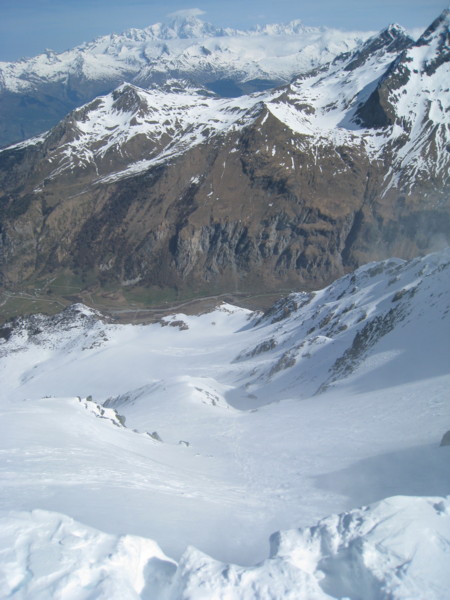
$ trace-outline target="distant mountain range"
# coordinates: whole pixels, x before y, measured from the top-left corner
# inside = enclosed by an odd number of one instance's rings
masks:
[[[71,110],[100,95],[111,91],[125,81],[144,88],[159,87],[170,79],[185,80],[191,85],[204,86],[222,96],[232,97],[288,83],[294,76],[326,63],[339,54],[353,50],[371,35],[366,32],[345,32],[331,29],[304,27],[299,20],[283,25],[270,25],[249,31],[217,28],[194,17],[177,18],[168,24],[156,24],[141,30],[131,29],[119,35],[113,33],[59,54],[49,50],[39,56],[10,63],[0,63],[0,146],[22,140],[45,131],[54,125]]]
[[[446,9],[415,42],[398,26],[391,26],[331,60],[297,76],[285,86],[235,98],[221,98],[207,89],[173,77],[175,71],[165,71],[165,82],[146,90],[129,82],[73,111],[49,132],[0,152],[1,277],[4,287],[31,285],[57,280],[76,292],[97,283],[118,294],[133,292],[138,297],[166,289],[182,295],[219,293],[225,291],[270,291],[293,288],[318,288],[364,262],[395,256],[410,258],[450,243],[449,168],[449,13]],[[285,40],[320,35],[293,23],[288,29],[264,30],[251,34],[214,30],[194,19],[173,28],[156,27],[102,39],[67,54],[65,69],[75,55],[102,57],[124,55],[128,65],[136,48],[146,47],[147,39],[173,41],[178,49],[200,31],[213,46],[219,42],[248,44],[249,54],[255,57],[255,41],[264,37],[268,49]],[[278,71],[279,81],[300,67],[293,59],[288,70]],[[243,73],[240,82],[257,75],[256,71]],[[51,57],[35,59],[51,65]],[[276,68],[265,75],[274,80]],[[136,61],[136,73],[144,73]]]

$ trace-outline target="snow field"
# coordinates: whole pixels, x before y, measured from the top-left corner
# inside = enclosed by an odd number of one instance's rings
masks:
[[[448,355],[450,254],[448,250],[413,261],[392,260],[369,264],[314,294],[292,294],[263,315],[225,304],[202,316],[173,315],[151,325],[118,325],[102,320],[97,312],[77,304],[55,317],[33,316],[13,322],[9,339],[0,344],[0,489],[2,593],[5,598],[159,598],[298,598],[299,589],[310,600],[347,597],[373,600],[418,598],[424,588],[429,599],[444,600],[448,559],[448,501],[450,474],[448,448],[438,446],[450,420]],[[268,543],[272,532],[306,527],[330,514],[345,512],[310,529],[278,534]],[[72,544],[72,528],[83,541]],[[352,508],[382,502],[366,510]],[[89,544],[88,554],[79,550]]]

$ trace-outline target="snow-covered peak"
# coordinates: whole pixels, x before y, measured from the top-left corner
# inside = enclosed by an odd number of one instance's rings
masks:
[[[178,39],[193,39],[207,37],[213,37],[231,35],[236,31],[229,29],[225,29],[217,27],[200,19],[195,16],[174,16],[165,23],[160,22],[149,26],[143,29],[130,28],[122,33],[117,38],[123,37],[138,42],[154,40],[164,41]],[[104,38],[97,38],[100,41]]]
[[[137,112],[141,109],[144,113],[148,106],[146,100],[146,95],[144,91],[138,87],[128,83],[124,83],[111,93],[112,101],[112,110],[120,112],[127,112],[135,114]]]
[[[219,98],[200,88],[170,84],[160,89],[145,90],[129,83],[123,83],[111,93],[96,99],[82,107],[73,111],[45,136],[37,140],[35,144],[43,144],[47,177],[54,178],[64,171],[69,173],[79,168],[106,181],[105,177],[117,178],[145,170],[151,166],[168,160],[212,137],[241,128],[253,119],[260,104],[259,97],[242,97],[232,100]]]
[[[14,119],[6,116],[0,127],[0,146],[40,134],[45,128],[53,125],[69,111],[101,94],[112,90],[125,80],[145,88],[162,85],[169,79],[189,80],[195,84],[205,86],[223,96],[231,97],[265,89],[288,82],[295,76],[328,62],[343,52],[351,51],[369,36],[368,32],[347,32],[336,30],[304,27],[297,21],[284,25],[272,25],[245,31],[216,27],[193,16],[178,17],[166,23],[158,23],[142,29],[130,29],[121,34],[106,35],[61,53],[47,51],[35,57],[15,62],[0,62],[0,93],[36,95],[40,106],[42,95],[48,98],[48,111],[42,122],[36,117],[34,104],[17,102],[14,106]]]
[[[222,36],[231,33],[221,28],[218,28],[213,25],[202,20],[194,16],[176,16],[169,22],[168,26],[175,34],[180,39],[190,38],[213,37]]]
[[[442,13],[430,26],[417,41],[415,45],[415,50],[413,58],[421,60],[420,68],[420,72],[426,73],[429,76],[433,75],[438,68],[445,63],[450,63],[450,9],[446,9]]]
[[[300,19],[296,19],[289,22],[285,24],[269,24],[261,26],[257,26],[255,29],[255,32],[260,33],[267,35],[296,35],[304,33],[308,31],[314,31],[314,28],[305,27]]]
[[[147,38],[164,41],[177,39],[198,39],[210,37],[239,37],[264,35],[265,37],[278,36],[296,36],[300,34],[314,34],[327,31],[327,28],[306,27],[300,19],[295,19],[286,23],[274,23],[256,26],[247,30],[243,30],[227,27],[218,27],[192,15],[175,15],[166,22],[153,24],[143,29],[130,28],[119,35],[115,34],[116,39],[123,37],[139,42]],[[102,41],[105,37],[99,37],[98,42]]]
[[[330,60],[338,53],[354,47],[370,34],[363,32],[346,32],[303,27],[298,20],[286,25],[271,25],[247,31],[218,28],[192,16],[183,18],[177,17],[168,23],[158,23],[143,29],[130,29],[121,34],[113,34],[101,37],[59,54],[49,51],[32,58],[18,62],[0,63],[1,89],[19,92],[34,88],[41,83],[49,81],[58,82],[80,72],[80,60],[84,65],[83,75],[92,81],[101,77],[104,81],[127,73],[127,80],[137,76],[142,81],[142,69],[149,66],[159,74],[168,71],[198,72],[204,70],[204,65],[191,63],[187,51],[194,47],[204,48],[203,59],[214,72],[241,72],[242,79],[269,76],[278,80],[288,79],[297,73],[326,60]]]
[[[375,58],[381,63],[386,64],[386,56],[391,59],[413,43],[413,39],[409,36],[404,28],[398,25],[390,25],[379,33],[371,37],[360,46],[353,54],[351,59],[345,67],[346,70],[351,70],[362,65],[365,62],[369,60],[373,62]]]
[[[253,96],[242,96],[238,99],[221,99],[179,77],[169,79],[167,71],[159,81],[146,90],[134,83],[123,83],[110,95],[102,97],[75,111],[51,135],[50,151],[47,155],[53,174],[79,166],[94,168],[99,177],[133,173],[147,169],[153,164],[160,163],[218,134],[225,134],[249,123],[260,114],[263,102],[268,112],[294,132],[316,138],[319,143],[364,146],[371,156],[381,156],[387,143],[399,137],[405,144],[404,129],[394,126],[380,138],[372,128],[373,124],[362,119],[365,110],[373,120],[374,113],[368,103],[372,92],[396,69],[400,59],[417,61],[417,70],[423,73],[424,63],[428,64],[429,46],[416,45],[400,26],[392,25],[366,41],[353,51],[343,53],[331,63],[297,79],[286,89]],[[446,119],[445,78],[439,76],[434,82],[418,80],[415,74],[410,74],[414,94],[398,94],[394,110],[407,121],[409,112],[417,113],[424,107],[443,123]],[[229,54],[229,50],[213,48],[204,39],[204,46],[191,46],[183,51],[183,62],[191,64],[212,60],[211,56]],[[447,159],[446,152],[441,152],[430,169],[444,172]],[[156,65],[151,62],[139,75],[143,83],[155,75]],[[419,159],[411,156],[409,145],[403,153],[409,155],[404,167],[413,173]],[[92,65],[86,54],[78,56],[83,73],[87,74]],[[166,57],[172,68],[177,68],[170,51]],[[235,49],[240,51],[242,38],[233,38],[239,42]],[[397,147],[396,161],[403,151]],[[422,120],[416,119],[415,128],[419,127]],[[113,155],[120,158],[119,162],[110,159]],[[260,55],[266,69],[269,64]],[[219,44],[219,38],[214,38],[214,45]],[[75,133],[69,134],[66,126]],[[58,141],[63,140],[63,148]]]
[[[393,23],[384,28],[380,33],[380,35],[385,35],[383,34],[389,35],[393,38],[399,36],[408,35],[406,29],[399,24],[395,23]]]
[[[79,166],[90,168],[100,178],[118,177],[139,172],[168,160],[217,135],[227,134],[254,121],[263,109],[296,134],[314,138],[319,145],[345,145],[364,150],[370,157],[385,158],[387,148],[395,148],[395,154],[387,159],[392,171],[385,180],[387,189],[399,183],[399,178],[405,176],[403,185],[410,185],[418,173],[447,178],[448,161],[448,58],[439,33],[448,14],[427,38],[429,43],[415,43],[400,26],[392,25],[326,65],[297,78],[287,88],[233,99],[219,99],[204,88],[195,87],[192,76],[182,79],[177,64],[181,60],[189,72],[189,65],[200,65],[210,71],[218,65],[213,59],[247,51],[252,70],[257,62],[263,65],[268,78],[271,66],[264,49],[279,42],[284,46],[288,43],[283,35],[258,34],[261,45],[254,46],[255,37],[244,36],[204,38],[201,46],[188,43],[176,59],[167,44],[144,46],[147,64],[130,83],[123,83],[111,94],[97,99],[70,114],[50,135],[47,151],[46,175],[51,177]],[[81,52],[77,56],[77,69],[87,77],[95,70],[94,53]],[[118,37],[113,45],[98,46],[98,59],[105,60],[111,48],[121,53]],[[291,35],[293,61],[302,54],[296,51],[297,39],[304,35]],[[151,84],[157,70],[162,67],[161,56],[166,70]],[[441,130],[437,136],[425,119],[436,124]],[[328,32],[324,32],[320,44],[325,47]],[[304,54],[317,47],[313,44],[303,48]],[[388,102],[381,99],[379,89],[388,90],[383,93]],[[302,28],[301,23],[295,22],[291,28]],[[138,47],[132,44],[135,60]],[[125,44],[125,54],[132,48]],[[304,34],[310,40],[311,31]]]
[[[401,45],[405,47],[413,42],[413,38],[410,36],[405,28],[398,24],[394,23],[385,28],[381,30],[379,34],[373,37],[381,40],[389,50],[393,49],[393,45],[389,43],[389,40],[400,42]]]
[[[433,37],[438,37],[444,40],[448,40],[450,24],[450,8],[446,8],[431,24],[417,41],[417,45],[425,44],[429,44]]]
[[[316,138],[318,143],[322,144],[324,139],[337,144],[368,143],[369,148],[373,142],[379,147],[380,142],[371,137],[367,129],[357,126],[354,121],[354,114],[368,98],[373,90],[389,68],[403,50],[414,42],[401,27],[392,26],[372,36],[354,50],[340,54],[335,60],[326,65],[293,80],[286,94],[280,94],[278,99],[274,98],[269,107],[271,113],[290,127],[293,131]]]
[[[416,179],[431,180],[436,177],[445,183],[436,187],[445,187],[448,177],[449,159],[447,147],[450,142],[449,117],[450,75],[449,22],[449,11],[445,10],[417,41],[404,49],[381,77],[372,93],[364,103],[358,108],[356,121],[370,127],[384,128],[392,146],[392,163],[389,175],[386,179],[390,188],[407,190]]]

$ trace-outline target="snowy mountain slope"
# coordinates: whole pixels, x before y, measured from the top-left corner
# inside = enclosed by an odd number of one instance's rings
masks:
[[[381,383],[390,386],[445,373],[448,366],[446,332],[439,328],[424,328],[420,349],[414,342],[416,338],[415,323],[426,318],[426,308],[430,302],[442,319],[446,319],[449,306],[444,293],[435,292],[434,285],[447,287],[450,281],[448,254],[443,253],[434,265],[418,259],[407,264],[396,260],[370,264],[337,281],[321,292],[314,294],[294,294],[274,307],[273,312],[259,323],[263,328],[267,317],[275,325],[276,335],[270,338],[269,344],[244,351],[238,358],[239,363],[251,365],[253,379],[245,387],[258,397],[262,393],[269,398],[272,391],[278,396],[283,386],[295,388],[301,398],[324,391],[328,386],[358,386],[359,377],[365,382],[358,389],[378,389]],[[433,355],[435,348],[443,348],[443,353],[429,363],[425,345]],[[254,359],[262,353],[266,360]],[[364,364],[363,375],[358,374]]]
[[[446,10],[416,45],[399,26],[389,27],[351,52],[281,88],[228,100],[172,81],[163,89],[146,90],[126,84],[71,113],[48,133],[0,152],[0,214],[2,218],[1,276],[5,287],[33,285],[36,279],[50,281],[55,277],[78,282],[70,291],[86,296],[80,281],[115,289],[119,295],[130,289],[138,296],[152,285],[176,296],[218,294],[232,290],[246,292],[320,288],[359,265],[391,256],[411,258],[450,244],[448,122],[448,59],[441,39],[449,18]],[[380,127],[375,118],[361,122],[376,93],[418,52],[433,59],[433,73],[413,73],[389,101],[393,120]],[[418,118],[408,122],[407,113]]]
[[[372,161],[384,161],[389,167],[384,179],[384,195],[390,190],[407,193],[420,181],[428,183],[427,193],[436,193],[436,188],[446,190],[448,183],[449,162],[447,148],[450,141],[450,122],[448,114],[450,67],[448,51],[450,11],[446,10],[413,45],[400,27],[389,27],[376,38],[368,40],[364,46],[345,61],[338,58],[327,67],[310,76],[299,77],[290,87],[287,94],[271,104],[269,110],[294,131],[313,138],[319,147],[329,145],[331,140],[336,144],[362,144]]]
[[[429,181],[432,187],[433,180],[440,179],[448,182],[448,149],[450,141],[450,120],[448,107],[450,72],[450,9],[446,9],[411,47],[404,50],[380,80],[368,100],[358,110],[359,122],[374,127],[391,126],[389,136],[391,167],[387,176],[388,186],[395,189],[407,190],[418,180]]]
[[[2,328],[0,372],[1,390],[1,487],[8,491],[0,499],[1,511],[43,509],[62,513],[111,534],[131,534],[155,539],[166,554],[178,560],[190,544],[219,560],[250,565],[267,557],[267,539],[274,530],[310,525],[319,518],[393,495],[448,495],[448,455],[438,446],[450,416],[447,395],[448,385],[449,251],[408,262],[394,260],[368,266],[314,295],[295,294],[263,316],[227,304],[200,316],[175,315],[152,325],[114,325],[80,304],[52,318],[39,315],[19,319]]]
[[[177,85],[161,90],[146,91],[129,84],[124,84],[108,95],[97,99],[85,106],[72,112],[63,122],[42,139],[46,142],[43,147],[47,164],[48,178],[54,179],[66,171],[93,170],[100,180],[105,182],[146,170],[151,166],[163,163],[212,137],[241,128],[253,117],[259,101],[253,97],[244,97],[231,101],[212,96],[197,88],[181,88]],[[18,144],[23,147],[33,141]]]
[[[2,89],[13,92],[26,91],[35,88],[41,83],[62,81],[68,77],[85,78],[89,80],[117,81],[118,77],[127,78],[127,82],[148,85],[153,81],[160,83],[171,77],[174,72],[183,73],[184,77],[194,76],[198,83],[203,83],[201,74],[208,80],[206,73],[210,71],[213,77],[222,72],[230,77],[239,72],[238,82],[253,79],[273,79],[278,82],[287,81],[294,75],[330,61],[338,54],[351,50],[374,32],[345,32],[331,29],[304,27],[299,20],[283,25],[270,25],[247,31],[217,28],[194,17],[178,18],[167,24],[159,23],[141,30],[131,29],[121,33],[102,37],[60,54],[50,51],[32,58],[10,63],[0,63],[2,79]]]
[[[341,136],[348,130],[349,134],[357,135],[359,129],[352,122],[354,112],[363,99],[367,97],[379,79],[403,50],[412,44],[412,40],[400,26],[390,26],[378,34],[370,38],[356,50],[339,56],[329,64],[294,79],[284,95],[279,99],[280,103],[272,109],[273,114],[291,126],[294,131],[307,135],[313,135],[317,138],[333,139],[333,135]],[[290,114],[284,113],[290,109]]]
[[[241,128],[263,115],[261,125],[265,123],[264,108],[292,133],[312,137],[315,145],[323,146],[349,144],[370,149],[373,144],[370,130],[363,129],[358,131],[352,121],[352,115],[389,66],[404,48],[411,45],[412,40],[399,26],[391,27],[370,39],[357,50],[344,54],[328,65],[298,79],[291,86],[272,92],[230,100],[225,100],[209,96],[202,90],[171,81],[165,88],[147,91],[125,83],[113,92],[73,112],[52,132],[44,150],[46,159],[57,167],[49,177],[54,177],[65,170],[94,163],[95,168],[100,174],[106,168],[120,173],[120,166],[106,154],[110,150],[138,164],[125,170],[126,175],[144,170],[221,133],[230,134],[238,123]],[[135,144],[134,138],[149,140],[143,147]],[[300,144],[303,151],[311,144],[309,140]],[[242,119],[244,109],[250,113],[247,119]],[[38,139],[24,143],[42,143],[42,137]],[[277,152],[275,146],[268,151]]]
[[[272,535],[270,558],[254,567],[245,568],[219,562],[192,548],[186,551],[178,565],[166,557],[152,540],[129,536],[112,537],[86,527],[62,515],[38,510],[28,513],[14,513],[3,518],[0,524],[0,552],[12,570],[4,574],[2,585],[4,598],[46,598],[57,593],[61,600],[70,598],[85,599],[95,589],[95,599],[148,598],[161,600],[240,599],[282,600],[306,597],[311,600],[328,600],[345,597],[363,598],[367,600],[421,598],[425,592],[428,600],[441,600],[446,597],[450,582],[448,571],[448,549],[450,545],[450,506],[448,498],[418,498],[394,497],[368,507],[329,517],[309,529],[285,531]]]
[[[392,69],[391,65],[413,42],[402,28],[392,26],[370,39],[357,50],[341,56],[327,66],[298,79],[289,86],[278,91],[232,100],[223,100],[210,96],[200,89],[183,86],[174,81],[161,90],[148,91],[126,84],[72,113],[51,133],[25,144],[42,144],[44,139],[49,139],[43,150],[46,160],[56,166],[49,177],[53,177],[68,169],[93,166],[97,172],[124,170],[126,175],[145,170],[220,133],[230,134],[239,123],[241,129],[267,111],[294,134],[307,137],[300,141],[299,149],[306,150],[313,144],[317,147],[350,145],[364,150],[373,159],[382,159],[387,147],[395,142],[398,156],[408,155],[407,167],[410,171],[423,155],[412,153],[418,134],[413,133],[411,139],[405,139],[404,132],[392,127],[384,131],[381,140],[379,133],[356,125],[355,114],[367,100],[380,79],[385,79]],[[429,163],[427,173],[434,172],[445,179],[448,163],[445,132],[446,83],[448,66],[444,59],[440,70],[435,70],[435,80],[414,83],[415,95],[407,93],[407,98],[415,107],[428,106],[428,113],[439,119],[441,131],[434,142],[438,145],[433,164]],[[428,52],[441,53],[435,49],[435,39],[441,33],[430,30],[413,48],[426,45]],[[397,118],[404,121],[406,113],[412,114],[411,107],[402,100]],[[124,158],[126,168],[117,164],[118,155]],[[402,164],[396,166],[397,177],[402,173]],[[431,130],[434,126],[429,123],[425,126]],[[242,118],[246,110],[248,119]],[[143,145],[136,142],[145,140]]]
[[[6,390],[17,388],[13,397],[27,397],[29,392],[61,396],[69,392],[69,386],[56,373],[58,388],[46,389],[52,380],[33,370],[34,349],[71,366],[72,354],[104,355],[103,341],[113,354],[121,351],[116,344],[122,339],[132,346],[148,331],[157,331],[163,348],[175,338],[181,345],[171,364],[164,351],[160,374],[166,373],[174,382],[178,375],[188,381],[188,364],[177,367],[178,357],[194,346],[189,339],[219,340],[218,355],[222,364],[220,384],[230,388],[222,393],[237,408],[253,408],[290,393],[289,388],[295,388],[296,397],[306,398],[323,391],[329,386],[344,385],[346,381],[357,381],[362,364],[367,390],[371,360],[376,362],[377,377],[390,386],[406,383],[415,376],[419,379],[446,374],[448,339],[440,320],[448,319],[449,303],[446,292],[450,278],[450,258],[447,250],[408,262],[396,259],[370,264],[338,280],[323,290],[315,293],[294,293],[274,306],[264,317],[256,317],[247,311],[223,304],[216,314],[199,317],[176,315],[156,325],[138,327],[118,326],[99,321],[98,313],[85,307],[73,307],[54,317],[39,315],[17,319],[12,325],[5,325],[8,338],[1,351],[6,360],[16,364],[16,352],[23,352],[30,356],[29,377],[14,381],[11,368]],[[410,342],[416,338],[416,322],[428,320],[426,307],[434,310],[429,326],[423,328],[420,348]],[[112,394],[117,382],[112,380],[102,389],[103,399]],[[234,342],[222,347],[221,340],[235,326]],[[90,390],[86,378],[80,395],[98,394],[98,389]],[[138,359],[139,351],[130,349],[127,360]],[[190,373],[206,380],[202,365],[199,371]],[[199,363],[197,350],[192,357],[192,368]],[[136,383],[149,381],[146,372]],[[97,369],[93,364],[87,372],[92,373]],[[39,379],[44,387],[37,392]],[[399,351],[388,351],[397,346]],[[414,364],[413,372],[407,367]]]
[[[52,126],[70,110],[126,82],[145,87],[158,86],[171,79],[187,80],[197,85],[206,85],[221,95],[235,96],[287,82],[295,75],[332,60],[336,55],[354,49],[371,34],[364,32],[345,32],[323,28],[306,28],[298,20],[286,25],[273,25],[251,31],[239,31],[217,28],[194,17],[177,19],[168,24],[157,24],[142,30],[132,29],[120,35],[112,34],[59,54],[49,50],[39,56],[12,63],[0,63],[0,93],[2,97],[0,146],[40,133]]]

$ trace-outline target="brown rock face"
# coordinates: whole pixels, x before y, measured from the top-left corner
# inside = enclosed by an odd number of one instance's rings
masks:
[[[424,196],[426,182],[418,183],[406,197],[393,190],[383,196],[383,178],[386,168],[380,161],[373,162],[356,148],[331,145],[308,149],[308,138],[294,134],[272,116],[262,112],[255,122],[243,130],[194,147],[172,161],[149,169],[145,172],[109,183],[92,183],[82,170],[46,180],[42,188],[35,188],[45,172],[45,162],[40,156],[42,149],[31,147],[3,153],[3,178],[1,250],[3,285],[22,284],[31,278],[53,275],[64,269],[78,274],[85,283],[96,280],[107,286],[153,285],[202,292],[267,290],[320,287],[357,265],[393,255],[407,257],[430,251],[437,239],[445,239],[450,230],[449,203],[436,206],[434,195]],[[22,185],[18,184],[22,173],[26,176]]]
[[[415,66],[421,55],[419,41],[410,52],[402,44],[398,61],[390,66],[371,94],[354,95],[359,66],[372,57],[362,53],[341,64],[351,92],[332,103],[321,102],[319,93],[329,94],[327,80],[340,82],[339,65],[312,75],[317,102],[301,81],[264,99],[224,104],[211,113],[211,98],[198,93],[186,109],[177,96],[159,96],[125,85],[107,99],[95,101],[71,114],[41,141],[0,152],[0,270],[3,287],[22,287],[37,280],[71,276],[73,292],[96,283],[111,291],[140,288],[176,289],[182,295],[320,288],[360,264],[393,256],[407,258],[426,253],[450,243],[449,158],[443,99],[433,100],[441,88],[440,70],[448,67],[448,61],[441,62],[431,76]],[[320,111],[325,121],[332,110],[344,110],[356,118],[346,130],[310,133]],[[422,121],[406,119],[411,109],[404,102],[411,96],[411,106],[418,105],[408,86],[416,90],[424,80]],[[352,130],[370,113],[373,118],[362,134]],[[186,121],[185,112],[195,110],[196,120]]]

